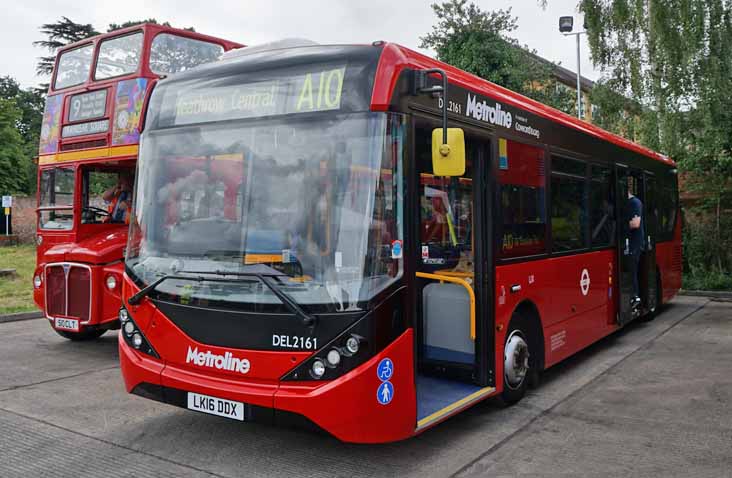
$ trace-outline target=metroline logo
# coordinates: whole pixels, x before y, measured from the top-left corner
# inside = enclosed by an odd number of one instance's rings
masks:
[[[466,116],[471,116],[477,120],[487,122],[491,124],[502,126],[506,128],[511,128],[512,122],[512,114],[502,109],[502,105],[496,101],[495,106],[490,105],[485,101],[478,101],[476,95],[472,95],[468,92],[467,99]]]
[[[224,355],[220,355],[213,353],[209,350],[205,352],[199,352],[197,347],[193,349],[189,346],[186,358],[186,363],[191,363],[195,365],[208,367],[230,371],[235,371],[244,374],[248,373],[250,369],[250,363],[248,359],[235,358],[232,353],[227,351]]]

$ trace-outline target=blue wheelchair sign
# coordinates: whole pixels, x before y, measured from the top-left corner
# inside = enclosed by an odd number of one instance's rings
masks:
[[[377,368],[377,375],[380,381],[386,381],[390,380],[393,374],[394,370],[394,365],[390,358],[383,358],[380,362]]]
[[[389,404],[393,400],[394,390],[393,386],[390,382],[386,381],[381,383],[377,390],[377,399],[381,405],[385,405]]]

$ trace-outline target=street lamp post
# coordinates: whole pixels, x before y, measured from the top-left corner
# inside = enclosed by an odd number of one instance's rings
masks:
[[[581,107],[582,103],[581,94],[582,96],[581,87],[581,73],[580,69],[581,65],[580,58],[580,35],[585,34],[585,31],[573,32],[573,16],[563,16],[559,18],[559,31],[566,36],[570,36],[574,35],[576,39],[577,67],[577,114],[578,118],[582,119]]]

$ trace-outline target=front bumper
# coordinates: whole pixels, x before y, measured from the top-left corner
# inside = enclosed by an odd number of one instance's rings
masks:
[[[123,340],[119,340],[121,370],[128,392],[174,405],[186,407],[188,391],[241,402],[247,405],[247,418],[252,421],[282,424],[316,425],[342,441],[364,443],[379,443],[397,441],[414,435],[416,426],[416,395],[413,365],[413,332],[410,328],[381,352],[355,369],[332,381],[310,382],[287,382],[225,378],[200,371],[169,364],[142,354],[131,348]],[[394,397],[386,404],[382,404],[377,394],[383,384],[376,373],[380,361],[388,357],[394,365],[391,383]]]

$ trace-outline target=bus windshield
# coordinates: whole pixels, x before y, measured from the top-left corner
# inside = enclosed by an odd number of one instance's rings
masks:
[[[57,230],[68,230],[73,228],[73,214],[75,179],[75,170],[71,167],[57,167],[42,170],[40,176],[39,203],[39,225],[40,229]]]
[[[402,180],[403,118],[399,115],[378,113],[318,114],[301,119],[239,120],[146,132],[139,160],[134,213],[126,259],[129,273],[145,285],[157,278],[183,270],[204,272],[246,272],[254,266],[274,279],[274,283],[300,304],[325,306],[330,310],[355,310],[398,278],[402,270]],[[189,301],[271,305],[281,303],[274,293],[258,281],[241,277],[229,282],[164,281],[156,290],[170,300]]]

